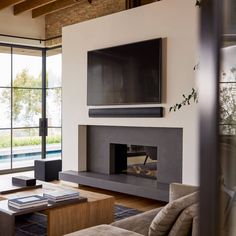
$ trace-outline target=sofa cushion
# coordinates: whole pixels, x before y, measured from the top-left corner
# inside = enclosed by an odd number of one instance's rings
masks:
[[[86,229],[80,230],[70,234],[65,235],[67,236],[105,236],[141,236],[143,235],[134,232],[119,228],[114,226],[108,225],[100,225],[92,227]]]
[[[181,235],[182,236],[186,236],[191,235],[192,224],[193,222],[193,218],[197,216],[198,214],[198,210],[199,204],[197,203],[194,204],[184,209],[179,216],[172,228],[168,236],[177,236]]]
[[[174,201],[167,204],[156,216],[153,220],[150,226],[149,231],[149,236],[162,236],[167,235],[178,217],[182,210],[198,201],[198,192],[195,192],[180,198]]]

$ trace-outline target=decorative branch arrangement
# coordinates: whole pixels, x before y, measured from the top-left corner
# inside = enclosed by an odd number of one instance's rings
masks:
[[[188,95],[183,94],[182,97],[183,95],[184,100],[182,102],[178,103],[177,103],[169,108],[169,112],[171,112],[173,109],[174,113],[175,111],[180,109],[182,107],[186,105],[190,105],[192,100],[194,101],[192,102],[198,103],[198,91],[194,88],[192,88],[192,90],[190,94]],[[199,69],[199,63],[195,65],[193,69],[195,71]]]
[[[196,89],[192,88],[192,92],[188,95],[187,96],[183,94],[184,95],[182,95],[184,99],[179,103],[177,103],[173,106],[169,108],[169,112],[171,112],[173,110],[174,112],[178,110],[182,107],[186,105],[190,105],[192,100],[193,102],[198,103],[198,93]]]

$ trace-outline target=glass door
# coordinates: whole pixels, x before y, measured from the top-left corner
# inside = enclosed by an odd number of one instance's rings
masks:
[[[0,44],[0,62],[1,66],[0,83],[0,173],[19,171],[20,170],[32,169],[34,165],[34,160],[45,158],[61,158],[61,56],[61,47],[57,47],[50,49],[38,48],[14,45],[15,46]]]
[[[33,166],[36,159],[41,159],[42,147],[41,142],[41,138],[39,135],[39,120],[42,116],[42,51],[38,50],[18,48],[13,47],[12,62],[12,88],[11,90],[12,106],[12,169]]]

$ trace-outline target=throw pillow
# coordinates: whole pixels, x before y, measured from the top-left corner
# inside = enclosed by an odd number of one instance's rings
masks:
[[[191,235],[192,224],[193,222],[193,218],[197,216],[198,215],[198,211],[199,205],[200,204],[196,203],[184,209],[176,221],[170,232],[168,236],[186,236]]]
[[[169,203],[156,215],[151,224],[149,228],[149,236],[163,236],[167,235],[178,217],[182,210],[198,201],[198,192],[195,192],[180,198],[174,201]]]

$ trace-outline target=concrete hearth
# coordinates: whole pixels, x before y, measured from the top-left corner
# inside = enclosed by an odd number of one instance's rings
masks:
[[[65,171],[60,174],[60,179],[73,182],[80,184],[111,190],[159,200],[168,201],[168,187],[171,182],[182,182],[182,142],[183,136],[181,128],[165,128],[143,127],[128,127],[106,126],[86,126],[86,150],[87,154],[86,163],[86,170],[77,172],[75,171]],[[124,144],[143,145],[157,147],[157,179],[150,179],[122,174],[115,174],[115,164],[114,155],[111,155],[111,144]],[[79,158],[84,158],[84,155],[80,155]],[[79,149],[84,148],[79,145]]]

